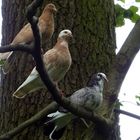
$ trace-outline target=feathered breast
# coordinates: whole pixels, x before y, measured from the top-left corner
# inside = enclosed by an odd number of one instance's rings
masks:
[[[44,55],[44,58],[45,66],[50,77],[53,81],[57,82],[61,80],[69,69],[71,65],[71,56],[68,49],[61,49],[54,48],[50,50]]]

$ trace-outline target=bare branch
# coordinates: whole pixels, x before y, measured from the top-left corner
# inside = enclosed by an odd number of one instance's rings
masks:
[[[123,110],[119,109],[114,109],[114,112],[117,113],[126,115],[134,118],[140,120],[140,116],[137,115]]]
[[[8,45],[0,47],[0,53],[3,53],[13,51],[24,51],[28,53],[32,54],[33,49],[31,48],[32,47],[26,44],[19,44],[17,45]]]
[[[32,17],[36,14],[37,10],[37,8],[41,6],[43,2],[43,0],[34,0],[29,6],[28,4],[27,11],[27,15],[26,16],[29,22],[31,23],[32,21]]]
[[[135,25],[134,27],[127,38],[119,52],[116,56],[116,57],[112,66],[108,74],[109,81],[108,85],[106,89],[107,89],[105,97],[107,100],[111,100],[110,101],[108,105],[106,105],[106,109],[109,108],[111,109],[110,106],[113,102],[114,104],[116,100],[117,100],[120,89],[123,81],[134,59],[140,48],[140,38],[139,40],[140,32],[140,21],[138,21]],[[112,112],[112,110],[109,111]]]
[[[124,78],[132,63],[136,55],[140,49],[140,37],[139,39],[140,35],[140,21],[138,21],[135,25],[134,27],[127,38],[122,47],[117,55],[116,62],[117,62],[116,66],[116,70],[117,70],[119,74],[120,72],[120,78],[123,79],[124,79]]]
[[[21,124],[17,127],[6,133],[0,136],[0,140],[9,140],[14,137],[14,136],[18,134],[26,128],[34,124],[40,120],[45,117],[49,114],[55,111],[56,111],[58,106],[56,102],[54,102],[52,103],[36,114],[26,121]]]

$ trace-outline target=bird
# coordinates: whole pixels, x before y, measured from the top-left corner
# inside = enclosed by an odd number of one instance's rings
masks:
[[[71,55],[69,49],[69,43],[71,40],[73,36],[71,31],[69,29],[65,29],[60,32],[58,36],[57,41],[54,47],[46,52],[43,56],[43,60],[45,68],[48,74],[50,79],[57,85],[58,82],[64,77],[66,73],[69,69],[71,65],[72,61]],[[14,97],[19,98],[23,98],[28,94],[33,92],[39,89],[46,88],[41,79],[38,72],[37,71],[35,66],[32,71],[25,81],[22,84],[13,94]]]
[[[57,11],[56,6],[54,4],[50,3],[46,5],[42,13],[39,18],[38,23],[38,25],[41,37],[43,38],[43,40],[49,41],[51,38],[53,34],[54,30],[54,15]],[[10,45],[27,44],[32,44],[34,40],[34,38],[30,23],[27,23],[17,34],[13,40],[10,44]],[[8,70],[10,65],[12,65],[13,61],[15,60],[15,56],[13,52],[7,52],[5,53],[0,53],[0,60],[4,60],[7,62],[4,64],[9,66],[7,66],[6,66],[5,70],[5,72],[7,68]]]
[[[69,97],[68,98],[73,105],[77,108],[78,106],[83,108],[87,110],[92,112],[97,111],[97,110],[100,106],[102,104],[103,98],[104,80],[108,81],[107,77],[104,73],[100,72],[93,75],[92,76],[86,86],[86,87],[80,89],[75,92]],[[48,121],[45,122],[43,126],[44,135],[46,135],[52,140],[57,140],[61,138],[67,125],[71,122],[71,120],[75,119],[77,116],[74,115],[70,112],[63,112],[59,110],[55,111],[57,112],[52,113],[47,116],[48,120]]]

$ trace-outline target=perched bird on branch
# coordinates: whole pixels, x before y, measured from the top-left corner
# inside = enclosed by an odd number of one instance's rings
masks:
[[[71,65],[72,59],[71,61],[71,56],[69,50],[69,46],[68,44],[72,37],[72,33],[71,31],[66,29],[67,30],[62,30],[59,34],[58,39],[57,37],[57,42],[54,47],[46,52],[43,57],[44,64],[47,72],[52,81],[56,84],[64,77],[66,73],[69,69]],[[13,93],[13,97],[14,96],[18,98],[24,98],[26,95],[35,91],[42,88],[45,88],[45,86],[42,81],[40,77],[38,72],[37,72],[36,68],[34,68],[31,73],[22,85]]]
[[[81,107],[87,110],[92,112],[96,111],[101,104],[103,99],[102,95],[103,93],[104,81],[107,80],[108,82],[106,75],[103,73],[98,73],[94,75],[93,75],[89,81],[86,87],[81,89],[80,89],[72,94],[69,98],[71,104],[75,105],[76,108]],[[44,125],[44,134],[48,136],[52,140],[57,140],[61,138],[66,127],[71,120],[77,118],[76,116],[69,112],[62,112],[58,111],[54,113],[52,113],[47,116],[49,121],[47,121]]]
[[[41,37],[44,38],[42,39],[47,41],[51,38],[54,31],[54,13],[58,12],[57,11],[57,10],[54,4],[50,3],[51,4],[47,4],[44,9],[40,17],[39,16],[38,25],[40,31]],[[17,34],[13,40],[11,44],[12,45],[25,44],[29,44],[33,43],[34,39],[33,33],[31,27],[30,23],[29,23],[25,25]],[[12,65],[13,61],[14,61],[15,57],[13,54],[13,52],[9,52],[5,53],[0,53],[0,60],[7,60],[7,64],[4,65],[8,65],[10,66],[6,66],[7,68],[11,66],[9,65]]]

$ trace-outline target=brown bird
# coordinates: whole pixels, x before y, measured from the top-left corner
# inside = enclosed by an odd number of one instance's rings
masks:
[[[47,4],[44,9],[40,17],[39,18],[38,25],[42,38],[47,41],[51,38],[54,31],[54,13],[58,12],[57,11],[57,10],[54,4],[50,3],[51,4]],[[32,31],[30,23],[29,23],[25,25],[18,33],[13,40],[11,44],[11,45],[24,44],[29,44],[33,42],[34,41],[34,37]],[[0,53],[0,60],[4,60],[8,59],[12,62],[15,59],[12,59],[12,53],[14,52],[9,52],[5,53]],[[6,62],[9,63],[10,63],[10,62]],[[14,55],[13,57],[15,57]]]
[[[57,37],[57,42],[54,47],[45,53],[43,59],[45,66],[47,72],[52,81],[56,84],[64,77],[66,73],[69,69],[71,65],[72,59],[71,61],[71,56],[69,50],[68,44],[69,42],[72,37],[72,35],[71,31],[66,29],[60,32],[58,38]],[[45,86],[42,81],[37,71],[36,72],[36,68],[34,68],[31,73],[28,77],[23,83],[12,95],[18,98],[24,98],[26,95],[35,91],[42,88],[45,88]]]

